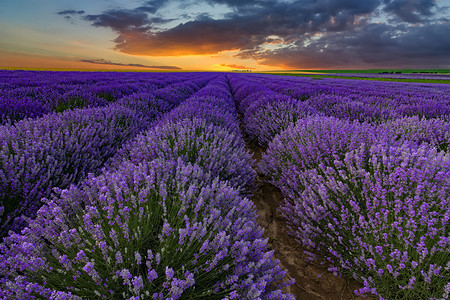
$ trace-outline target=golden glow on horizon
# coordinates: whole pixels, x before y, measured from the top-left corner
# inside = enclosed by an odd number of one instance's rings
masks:
[[[109,65],[95,64],[84,62],[77,61],[69,59],[57,58],[28,54],[22,54],[5,51],[0,51],[0,68],[4,67],[11,68],[48,68],[67,69],[94,69],[115,70],[119,69],[124,70],[151,70],[147,68],[130,67],[126,66]]]
[[[233,69],[227,66],[221,66],[220,64],[216,64],[211,66],[211,69],[215,71],[221,71],[225,72],[230,71]]]
[[[183,69],[178,70],[149,68],[130,66],[124,66],[104,64],[99,64],[79,61],[86,58],[86,53],[81,57],[73,56],[49,56],[0,50],[0,67],[17,68],[58,68],[65,69],[122,70],[157,71],[219,71],[226,72],[236,70],[267,71],[284,70],[282,66],[272,66],[258,65],[257,62],[250,60],[242,60],[234,57],[234,51],[225,52],[212,56],[206,55],[173,56],[156,58],[145,56],[138,56],[114,52],[113,54],[106,52],[112,57],[92,57],[92,60],[99,59],[103,59],[114,63],[133,64],[140,64],[150,66],[176,66]]]
[[[85,60],[99,61],[103,60],[119,64],[139,64],[149,66],[161,66],[178,67],[184,70],[191,70],[198,71],[202,70],[223,71],[228,71],[244,69],[250,69],[254,71],[267,71],[285,69],[280,66],[273,66],[259,65],[257,61],[250,59],[243,59],[236,57],[240,52],[239,50],[229,50],[221,51],[216,54],[195,54],[187,52],[181,48],[177,49],[175,43],[169,51],[169,55],[161,56],[165,53],[161,50],[155,57],[148,54],[135,55],[122,52],[114,48],[114,43],[102,44],[100,40],[95,40],[89,33],[84,37],[78,36],[68,39],[64,36],[59,35],[19,26],[17,27],[6,26],[6,28],[0,28],[0,67],[27,68],[60,68],[101,69],[110,70],[114,69],[151,71],[158,70],[176,70],[174,69],[164,69],[98,64],[80,61]],[[206,47],[200,51],[212,52],[217,51]],[[271,37],[275,39],[276,35]]]

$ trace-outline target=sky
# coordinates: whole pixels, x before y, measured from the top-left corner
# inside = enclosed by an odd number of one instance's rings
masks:
[[[0,67],[167,70],[215,70],[219,71],[242,70],[260,71],[306,69],[438,68],[450,68],[450,0],[208,0],[111,0],[0,0]]]

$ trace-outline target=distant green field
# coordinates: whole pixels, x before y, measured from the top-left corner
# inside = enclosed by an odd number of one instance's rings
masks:
[[[369,69],[367,70],[293,70],[271,71],[274,73],[282,72],[283,73],[297,72],[310,73],[385,73],[398,74],[425,73],[442,74],[446,74],[450,73],[450,69]]]
[[[392,78],[370,78],[364,77],[348,76],[344,76],[326,75],[310,74],[288,73],[277,73],[272,72],[268,73],[263,73],[266,74],[279,75],[298,76],[302,77],[323,78],[329,78],[346,79],[361,80],[380,81],[403,82],[429,83],[450,84],[450,80],[428,79],[414,79]]]

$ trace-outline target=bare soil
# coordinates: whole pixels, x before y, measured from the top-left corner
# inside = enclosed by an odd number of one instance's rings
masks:
[[[294,240],[292,236],[288,235],[285,221],[278,209],[283,201],[283,196],[278,188],[264,181],[264,175],[258,174],[255,187],[254,195],[251,199],[256,205],[259,215],[258,224],[266,229],[264,235],[269,238],[269,247],[274,250],[274,257],[279,260],[282,267],[288,270],[287,278],[294,278],[297,282],[285,290],[292,293],[296,299],[317,300],[322,299],[326,300],[369,299],[356,296],[353,291],[363,286],[352,279],[336,276],[327,270],[327,265],[322,265],[318,262],[307,262],[308,255],[303,252],[307,249]],[[264,150],[248,143],[248,149],[252,154],[257,164],[261,159]]]

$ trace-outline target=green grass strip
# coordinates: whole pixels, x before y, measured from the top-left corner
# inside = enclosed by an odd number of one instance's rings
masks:
[[[388,78],[369,78],[363,77],[341,76],[326,75],[308,74],[285,73],[284,73],[263,73],[261,74],[281,75],[306,77],[315,78],[324,78],[341,79],[364,80],[379,81],[402,82],[428,83],[449,84],[450,84],[450,80],[427,79],[422,79]]]

